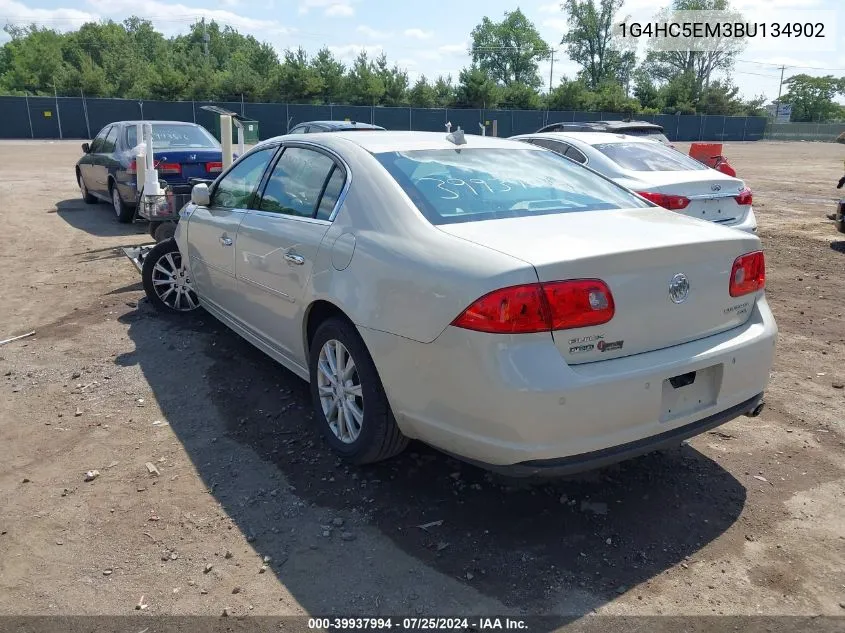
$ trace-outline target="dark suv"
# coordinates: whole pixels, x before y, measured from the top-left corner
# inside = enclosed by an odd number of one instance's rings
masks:
[[[548,132],[605,132],[652,138],[670,146],[670,140],[665,136],[663,127],[657,124],[641,121],[593,121],[591,122],[560,122],[547,125],[538,130],[537,133]]]

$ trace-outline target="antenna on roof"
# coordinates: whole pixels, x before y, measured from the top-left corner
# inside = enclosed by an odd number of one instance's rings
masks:
[[[464,132],[459,125],[455,132],[451,132],[446,136],[446,140],[456,145],[462,145],[467,143],[465,137]]]

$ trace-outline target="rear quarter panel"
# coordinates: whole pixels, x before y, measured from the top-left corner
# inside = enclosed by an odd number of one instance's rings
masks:
[[[350,189],[332,225],[326,234],[315,262],[314,271],[303,302],[306,307],[316,300],[326,300],[338,306],[360,327],[383,331],[426,343],[432,341],[473,301],[495,288],[538,281],[533,267],[521,260],[444,233],[428,222],[374,157],[350,142],[350,149],[344,153],[353,174]]]

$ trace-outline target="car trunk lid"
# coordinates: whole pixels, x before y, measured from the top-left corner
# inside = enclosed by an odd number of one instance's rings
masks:
[[[154,151],[154,160],[159,167],[176,164],[180,165],[178,173],[159,169],[159,178],[171,184],[186,184],[190,178],[215,178],[220,171],[208,171],[208,163],[222,163],[222,155],[220,151],[214,150],[192,149],[182,150],[168,149]]]
[[[686,207],[675,212],[684,215],[717,223],[728,224],[742,221],[750,206],[738,204],[736,196],[746,187],[742,180],[725,175],[713,169],[685,172],[649,172],[648,179],[649,183],[636,190],[689,198],[690,202]]]
[[[759,240],[754,236],[713,225],[704,224],[676,214],[650,208],[614,211],[577,212],[508,219],[440,225],[440,230],[510,255],[531,264],[542,282],[572,279],[602,279],[610,288],[615,304],[615,314],[609,322],[599,326],[555,331],[553,335],[556,346],[570,364],[603,360],[665,348],[708,336],[739,326],[749,318],[756,295],[732,298],[728,292],[733,261],[740,255],[760,249]],[[683,298],[681,276],[687,279],[689,293]]]

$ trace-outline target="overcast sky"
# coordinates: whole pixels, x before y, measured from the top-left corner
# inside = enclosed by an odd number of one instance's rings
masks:
[[[494,0],[479,2],[467,0],[204,0],[78,0],[0,0],[0,23],[28,24],[33,22],[61,30],[73,29],[85,21],[110,19],[119,21],[133,14],[150,19],[158,29],[168,35],[185,32],[191,23],[202,17],[230,25],[274,46],[280,52],[289,47],[302,46],[312,54],[325,44],[347,63],[363,48],[374,55],[384,50],[389,60],[407,69],[412,83],[421,73],[430,78],[451,73],[456,80],[460,69],[468,64],[469,33],[485,14],[495,21],[518,6],[534,22],[543,38],[558,49],[553,72],[554,86],[565,76],[573,77],[579,68],[570,61],[559,43],[567,25],[558,2]],[[786,77],[796,73],[845,75],[845,0],[733,0],[733,7],[743,12],[746,21],[771,21],[783,15],[825,23],[825,39],[753,40],[742,54],[732,78],[746,98],[764,93],[770,100],[777,96],[781,64],[787,64]],[[663,0],[626,0],[620,15],[642,21],[650,19],[656,10],[669,3]],[[550,63],[540,65],[545,82],[549,81]],[[8,37],[0,32],[0,44]],[[775,9],[789,13],[774,14]]]

